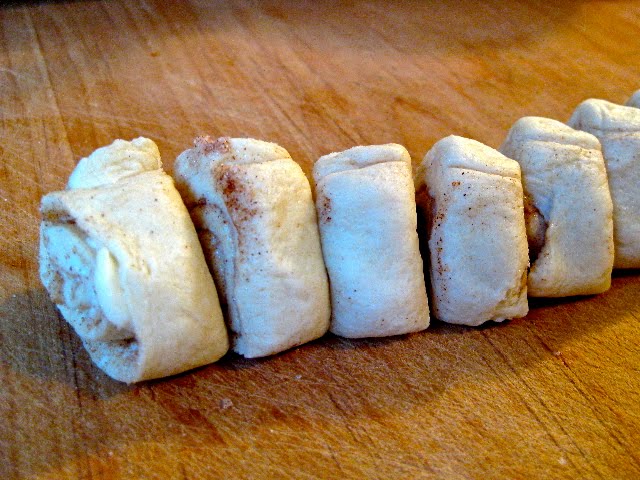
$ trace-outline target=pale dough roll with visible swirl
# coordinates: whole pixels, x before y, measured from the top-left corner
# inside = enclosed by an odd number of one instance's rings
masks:
[[[198,231],[205,255],[225,303],[235,351],[249,358],[270,355],[321,337],[328,330],[330,313],[328,282],[322,255],[315,211],[309,183],[302,170],[291,158],[285,149],[275,144],[252,139],[199,137],[195,141],[195,148],[183,152],[177,159],[175,165],[176,184],[185,201]]]
[[[331,331],[338,335],[351,338],[387,336],[419,331],[429,326],[429,313],[422,261],[419,249],[415,198],[410,155],[402,145],[389,144],[373,146],[358,146],[345,151],[324,156],[315,163],[313,173],[316,184],[317,206],[324,257],[330,279],[332,311]]]
[[[592,134],[598,138],[602,147],[613,205],[614,239],[615,249],[614,268],[640,268],[640,109],[618,105],[604,100],[590,99],[583,102],[577,107],[568,123],[572,127]]]
[[[429,241],[432,301],[435,316],[445,322],[476,326],[490,320],[498,321],[524,316],[528,313],[527,284],[528,250],[523,207],[523,194],[519,164],[493,149],[476,141],[456,136],[450,136],[438,141],[426,155],[416,174],[416,198],[427,218]]]
[[[538,297],[556,297],[602,293],[610,288],[614,256],[612,205],[603,156],[598,138],[588,133],[575,130],[559,121],[538,117],[523,117],[514,124],[500,150],[504,155],[517,161],[521,166],[525,199],[531,204],[526,208],[532,265],[528,277],[528,295]],[[531,228],[532,220],[543,228]],[[539,222],[536,214],[544,220]]]
[[[188,213],[170,177],[162,171],[159,153],[154,143],[148,139],[141,138],[128,142],[117,140],[112,145],[100,149],[79,163],[69,180],[69,189],[44,196],[41,205],[40,273],[43,283],[65,318],[80,336],[93,361],[112,378],[129,383],[171,375],[215,361],[228,350],[228,340],[216,291]]]

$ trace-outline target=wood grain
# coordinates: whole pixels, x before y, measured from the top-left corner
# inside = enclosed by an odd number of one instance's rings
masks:
[[[526,319],[474,329],[436,324],[424,333],[382,340],[347,341],[331,336],[272,358],[250,361],[230,355],[218,363],[170,379],[129,387],[113,382],[91,364],[80,343],[46,296],[37,276],[38,203],[43,193],[62,188],[77,159],[117,138],[150,137],[159,144],[167,169],[196,134],[250,136],[281,143],[309,174],[314,158],[358,144],[397,142],[406,145],[416,162],[439,138],[455,132],[497,146],[517,117],[535,114],[565,120],[578,102],[592,95],[621,103],[637,87],[640,70],[640,4],[629,1],[506,2],[354,1],[113,1],[15,2],[0,8],[0,263],[0,478],[501,478],[640,478],[640,280],[634,272],[617,276],[609,293],[589,298],[534,302]]]

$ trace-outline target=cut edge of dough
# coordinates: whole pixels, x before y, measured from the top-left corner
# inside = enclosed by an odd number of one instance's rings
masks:
[[[56,303],[61,312],[65,313],[65,320],[69,323],[80,338],[88,351],[93,362],[108,375],[114,379],[122,382],[131,383],[143,380],[140,376],[142,370],[141,357],[142,359],[141,347],[135,327],[130,338],[97,339],[88,327],[80,323],[82,319],[77,318],[77,312],[64,305]],[[42,229],[49,225],[62,224],[72,224],[87,238],[87,232],[78,224],[59,197],[62,192],[53,192],[43,197],[41,207]],[[51,267],[49,260],[49,253],[42,244],[40,254],[41,268],[40,273],[41,279],[48,291],[51,287],[50,282],[45,278],[43,267]],[[105,318],[97,333],[109,337],[109,331],[116,329],[109,320]],[[110,361],[109,356],[113,357]],[[122,358],[118,357],[122,354]]]

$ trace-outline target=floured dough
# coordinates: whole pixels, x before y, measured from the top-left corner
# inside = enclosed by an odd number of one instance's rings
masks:
[[[129,383],[171,375],[215,361],[228,350],[228,341],[216,290],[202,253],[194,227],[171,178],[162,171],[158,149],[151,140],[141,138],[128,142],[118,140],[81,161],[71,176],[68,190],[48,194],[42,200],[41,210],[43,218],[40,242],[40,273],[43,283],[65,318],[80,336],[93,361],[112,378]]]
[[[613,207],[615,257],[614,268],[640,268],[640,109],[617,105],[603,100],[589,99],[580,104],[576,109],[568,123],[571,127],[591,133],[600,140],[606,167]]]
[[[362,146],[321,157],[314,166],[318,215],[324,258],[329,274],[331,289],[332,317],[331,332],[350,338],[387,336],[423,330],[430,324],[426,291],[416,229],[417,218],[410,155],[401,145],[390,144],[375,146]]]
[[[235,351],[247,357],[259,357],[273,354],[320,337],[328,330],[330,316],[329,291],[326,271],[323,262],[315,210],[308,181],[301,169],[291,158],[286,150],[274,144],[252,139],[241,139],[200,137],[195,142],[195,148],[182,152],[175,164],[176,182],[195,223],[208,261],[227,307]]]
[[[598,139],[589,133],[575,130],[556,120],[537,117],[524,117],[514,124],[500,150],[505,155],[519,162],[521,167],[525,199],[530,245],[531,267],[528,277],[528,295],[536,297],[556,297],[602,293],[610,288],[614,254],[612,205],[604,162]]]
[[[631,107],[640,108],[640,90],[637,90],[627,101],[625,105]]]
[[[528,249],[523,209],[523,195],[520,169],[518,163],[504,156],[497,151],[476,141],[456,136],[449,136],[436,143],[425,157],[416,174],[416,199],[427,217],[429,239],[431,282],[433,295],[432,302],[435,316],[445,322],[477,326],[489,320],[499,321],[524,316],[528,313],[527,290]]]

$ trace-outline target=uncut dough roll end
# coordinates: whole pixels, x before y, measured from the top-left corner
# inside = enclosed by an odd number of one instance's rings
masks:
[[[112,378],[129,383],[171,375],[215,361],[228,350],[228,340],[216,291],[202,254],[194,227],[171,178],[162,171],[157,147],[150,140],[141,138],[130,142],[119,140],[82,160],[70,178],[70,189],[45,195],[41,203],[40,274],[43,283],[65,318],[80,336],[93,361]]]

